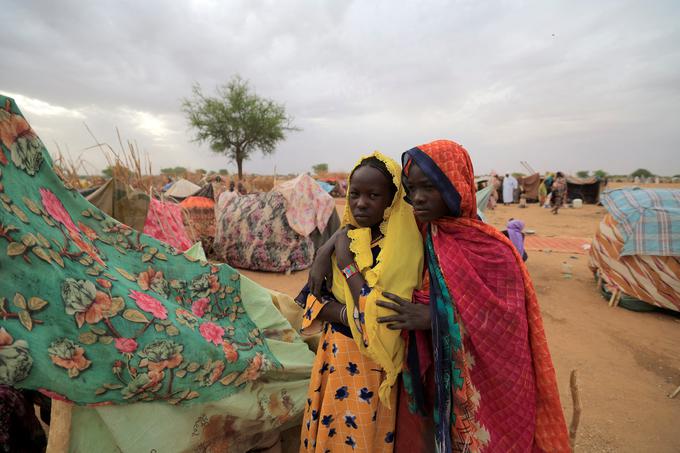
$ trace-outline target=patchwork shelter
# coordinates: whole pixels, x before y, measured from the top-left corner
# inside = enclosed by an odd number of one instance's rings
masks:
[[[215,254],[219,259],[239,268],[277,272],[302,270],[311,266],[317,245],[329,237],[339,227],[339,219],[335,210],[335,201],[314,179],[307,175],[301,175],[291,180],[279,184],[270,192],[236,196],[223,194],[218,203],[216,235],[213,249]]]
[[[593,240],[590,251],[589,266],[613,292],[618,290],[627,295],[656,306],[680,312],[680,189],[650,189],[626,188],[604,192],[602,202],[608,212],[603,219]]]
[[[57,451],[246,451],[270,446],[278,431],[297,423],[304,408],[314,355],[275,306],[269,292],[227,265],[212,265],[184,255],[169,246],[116,221],[84,199],[77,191],[67,189],[54,171],[49,154],[12,99],[0,96],[0,297],[3,312],[0,330],[0,384],[18,389],[36,390],[53,399],[49,441]],[[162,212],[160,201],[150,200],[150,208]]]
[[[579,199],[583,200],[583,203],[590,204],[597,204],[600,200],[600,194],[605,183],[596,177],[586,178],[580,178],[569,176],[567,178],[567,198],[570,200]]]
[[[528,176],[521,177],[518,181],[522,192],[525,196],[527,202],[539,202],[539,187],[541,183],[541,178],[539,173],[535,173]]]

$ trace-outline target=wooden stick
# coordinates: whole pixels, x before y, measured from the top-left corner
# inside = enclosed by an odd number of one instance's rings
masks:
[[[617,288],[612,292],[612,293],[608,306],[610,307],[614,307],[621,289]]]
[[[668,397],[672,399],[675,398],[679,393],[680,395],[680,386],[678,386],[678,388]]]
[[[570,380],[570,387],[573,405],[572,414],[572,418],[569,430],[570,445],[572,452],[575,450],[575,443],[577,431],[580,422],[581,408],[581,403],[579,390],[577,382],[577,370],[575,369],[571,371]]]

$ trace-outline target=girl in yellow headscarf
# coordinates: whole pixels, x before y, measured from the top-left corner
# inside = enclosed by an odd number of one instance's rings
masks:
[[[412,291],[418,287],[422,273],[423,259],[422,241],[410,206],[404,200],[405,193],[401,181],[401,168],[394,160],[376,152],[361,159],[350,174],[342,228],[320,249],[310,276],[310,282],[297,299],[304,307],[302,332],[307,334],[322,333],[312,374],[302,427],[300,451],[311,452],[342,451],[389,452],[393,450],[396,409],[396,380],[403,364],[405,346],[398,330],[392,330],[377,322],[377,318],[392,315],[393,311],[377,306],[376,301],[385,291],[411,301]],[[332,262],[332,280],[321,278]],[[332,293],[326,289],[332,285]]]

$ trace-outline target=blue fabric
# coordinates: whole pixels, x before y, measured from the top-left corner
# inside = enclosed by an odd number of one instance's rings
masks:
[[[460,217],[460,212],[461,196],[452,183],[432,159],[420,149],[416,147],[405,152],[402,156],[402,167],[405,168],[407,163],[411,160],[426,174],[441,194],[444,201],[449,208],[453,217]],[[408,194],[405,201],[409,202]],[[408,187],[406,183],[404,187]]]
[[[680,190],[674,189],[657,189],[623,188],[605,192],[602,197],[602,203],[619,225],[623,236],[624,245],[620,256],[636,255],[680,256]]]
[[[334,190],[335,186],[332,184],[322,181],[317,181],[317,182],[323,189],[325,191],[328,193],[332,192]]]

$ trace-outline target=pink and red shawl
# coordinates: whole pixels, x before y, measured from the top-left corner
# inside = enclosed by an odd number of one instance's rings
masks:
[[[416,302],[427,301],[432,305],[433,289],[438,287],[454,306],[455,323],[460,327],[452,336],[450,344],[461,342],[449,362],[454,372],[450,386],[449,407],[443,407],[435,417],[435,425],[442,420],[443,412],[450,410],[450,438],[446,444],[437,439],[438,448],[474,452],[570,452],[570,447],[554,370],[544,331],[537,298],[527,270],[512,243],[500,232],[476,218],[473,168],[468,153],[462,146],[450,141],[440,140],[409,150],[404,157],[405,168],[415,161],[441,192],[450,186],[456,193],[442,198],[459,203],[453,211],[458,216],[443,218],[422,227],[432,255],[429,268],[428,288],[415,296]],[[409,346],[409,354],[414,352],[420,357],[416,361],[417,372],[422,379],[433,378],[433,366],[443,357],[437,357],[438,341],[434,338],[431,346],[419,340],[417,346]],[[397,451],[422,447],[414,433],[418,425],[425,426],[413,414],[399,413],[397,435]],[[419,154],[422,163],[426,161],[435,166],[428,169],[413,157]],[[410,379],[406,371],[404,384]],[[426,383],[425,388],[431,388],[433,383]],[[435,181],[445,176],[446,181]]]
[[[144,227],[144,233],[170,245],[176,249],[183,252],[189,249],[192,244],[187,233],[183,222],[182,209],[179,205],[167,202],[162,202],[155,199],[151,198],[148,213]]]

